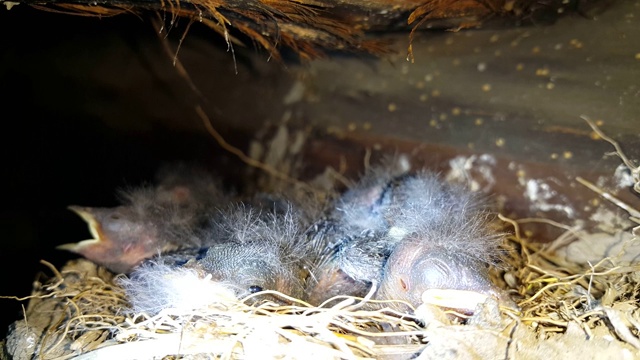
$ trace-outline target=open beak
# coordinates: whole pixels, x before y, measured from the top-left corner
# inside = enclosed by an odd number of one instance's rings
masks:
[[[60,245],[55,248],[65,250],[77,253],[81,252],[82,249],[101,243],[103,238],[101,235],[101,226],[94,215],[91,211],[91,208],[78,206],[69,206],[68,209],[74,212],[82,218],[87,224],[92,237],[93,238],[74,243],[69,243]]]

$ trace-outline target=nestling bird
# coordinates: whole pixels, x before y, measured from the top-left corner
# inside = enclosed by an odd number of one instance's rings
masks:
[[[133,270],[129,277],[121,280],[135,312],[144,312],[154,314],[165,308],[189,310],[217,302],[239,299],[263,290],[274,290],[298,298],[302,297],[305,279],[308,275],[308,261],[313,257],[311,244],[303,237],[306,227],[299,211],[291,204],[283,213],[281,209],[263,209],[240,203],[219,212],[212,220],[208,227],[199,234],[201,243],[209,245],[205,248],[165,254],[144,262]]]
[[[469,290],[492,296],[500,296],[499,290],[488,279],[488,265],[498,262],[498,246],[502,235],[491,227],[491,212],[482,195],[443,181],[437,174],[425,170],[414,173],[385,171],[384,165],[364,178],[336,202],[335,209],[323,224],[325,229],[317,234],[326,243],[328,256],[320,264],[314,273],[319,280],[309,285],[307,292],[311,302],[319,303],[347,289],[346,295],[363,296],[369,284],[379,287],[373,297],[382,300],[403,300],[415,306],[422,304],[424,292],[429,289]]]
[[[421,171],[414,175],[405,177],[395,189],[393,203],[387,212],[387,217],[391,227],[386,236],[389,243],[395,243],[384,265],[380,286],[374,298],[383,299],[403,300],[415,306],[422,304],[425,291],[431,289],[466,290],[500,298],[502,294],[490,281],[488,275],[489,265],[499,262],[499,252],[498,247],[503,235],[495,230],[491,223],[493,216],[483,196],[458,186],[444,182],[435,173]],[[472,311],[475,304],[471,303],[468,309],[461,310]]]
[[[57,248],[74,252],[117,273],[126,273],[143,260],[163,252],[184,248],[200,247],[199,239],[192,233],[204,224],[209,215],[219,206],[224,206],[231,197],[223,192],[221,181],[203,168],[180,163],[166,166],[159,171],[155,185],[139,187],[119,192],[122,206],[109,208],[70,206],[69,208],[83,218],[87,223],[93,238],[76,243],[61,245]]]
[[[402,178],[410,168],[408,160],[405,156],[383,158],[380,165],[369,168],[358,182],[330,204],[326,216],[318,221],[312,229],[310,236],[315,246],[322,248],[322,255],[314,265],[312,279],[308,282],[306,292],[308,301],[313,304],[319,304],[337,295],[364,296],[373,283],[381,280],[383,265],[390,253],[391,247],[386,236],[390,226],[386,215],[392,203],[393,191],[397,179]]]

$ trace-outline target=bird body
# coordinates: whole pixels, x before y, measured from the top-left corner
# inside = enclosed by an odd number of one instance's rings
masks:
[[[273,209],[264,209],[240,202],[218,212],[211,220],[209,225],[200,232],[201,243],[208,245],[198,251],[189,250],[162,255],[144,262],[133,270],[130,276],[120,280],[136,312],[156,313],[163,308],[176,308],[184,310],[232,299],[238,300],[263,290],[273,290],[298,298],[302,297],[309,259],[313,257],[311,243],[304,239],[305,224],[292,204],[284,211]],[[189,288],[177,288],[177,284],[193,282],[195,278],[196,285]],[[202,293],[201,288],[213,290]],[[176,296],[178,289],[183,293]],[[194,302],[193,298],[200,299]]]
[[[491,225],[492,214],[484,196],[443,180],[435,173],[426,170],[397,173],[384,171],[384,167],[375,169],[372,175],[377,176],[377,181],[373,181],[366,175],[362,180],[335,202],[335,209],[329,212],[330,229],[323,234],[325,243],[330,250],[315,272],[339,280],[333,283],[317,275],[321,279],[310,286],[307,292],[315,295],[313,301],[319,303],[335,295],[338,289],[349,288],[348,284],[355,285],[366,284],[377,287],[373,298],[383,300],[401,300],[416,306],[422,304],[423,293],[429,289],[469,290],[498,297],[499,291],[488,279],[488,266],[498,262],[498,247],[502,234],[494,231]],[[351,286],[352,292],[346,295],[362,296],[367,293],[364,286]]]
[[[495,217],[492,212],[485,196],[471,191],[463,187],[441,180],[437,174],[424,170],[404,178],[394,190],[394,198],[387,214],[391,227],[386,236],[393,245],[390,255],[384,265],[380,285],[375,297],[381,299],[403,300],[415,306],[422,304],[425,291],[432,289],[465,290],[473,291],[495,297],[501,297],[500,291],[490,282],[488,274],[489,266],[499,263],[499,245],[503,235],[495,230],[491,223]],[[473,308],[463,310],[472,312]],[[475,307],[475,303],[468,306]]]

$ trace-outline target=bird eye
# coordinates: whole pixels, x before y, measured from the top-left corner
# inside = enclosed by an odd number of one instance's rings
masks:
[[[253,285],[249,287],[249,292],[253,294],[258,292],[263,291],[263,288],[259,286],[255,285]]]
[[[401,288],[405,291],[407,291],[409,286],[407,281],[404,280],[406,279],[401,278],[399,279]]]
[[[199,249],[195,257],[196,257],[196,260],[202,260],[207,254],[209,248],[206,247],[204,248]]]

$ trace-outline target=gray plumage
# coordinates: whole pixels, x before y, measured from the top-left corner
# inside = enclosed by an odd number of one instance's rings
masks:
[[[338,243],[363,236],[370,236],[387,231],[389,225],[386,216],[387,208],[392,205],[394,182],[409,171],[410,165],[407,158],[403,156],[397,157],[387,157],[382,159],[381,164],[369,168],[362,178],[336,200],[328,219],[335,224],[335,234],[330,235],[335,243],[328,244],[332,246]]]
[[[128,277],[120,280],[132,304],[132,311],[153,314],[164,308],[174,308],[186,310],[230,299],[241,299],[253,293],[263,290],[275,290],[294,297],[302,297],[312,248],[304,236],[305,224],[300,217],[300,212],[292,205],[287,206],[284,212],[279,209],[263,209],[246,204],[239,203],[217,213],[212,219],[208,227],[199,234],[202,243],[209,244],[206,248],[161,255],[140,265]],[[195,283],[191,288],[176,288],[182,277],[185,283]],[[159,278],[176,280],[166,281]],[[181,293],[175,294],[178,289]]]
[[[410,168],[407,157],[385,157],[380,165],[369,168],[362,178],[330,205],[326,216],[315,224],[311,237],[316,246],[323,248],[320,259],[313,268],[313,278],[308,282],[306,292],[308,301],[313,304],[318,304],[337,295],[365,296],[373,282],[381,281],[383,265],[390,253],[391,245],[386,237],[390,225],[386,216],[392,204],[394,183],[405,175]]]
[[[366,177],[336,201],[336,208],[323,223],[325,228],[318,236],[323,239],[327,248],[325,257],[314,273],[320,278],[317,282],[309,285],[307,292],[316,304],[346,289],[353,289],[345,295],[363,296],[369,284],[379,285],[373,298],[404,300],[416,306],[421,304],[421,296],[426,289],[437,288],[477,291],[495,296],[498,292],[488,279],[488,265],[498,262],[498,245],[502,235],[495,232],[490,225],[492,218],[490,209],[484,196],[444,181],[436,174],[425,170],[411,174],[386,171],[384,166],[371,173],[379,178]],[[319,274],[327,274],[325,280]]]
[[[393,206],[389,208],[388,216],[391,227],[386,237],[395,244],[383,268],[380,286],[375,298],[404,300],[416,306],[422,303],[422,294],[428,289],[470,290],[489,295],[498,296],[499,291],[488,279],[488,265],[499,262],[499,253],[498,246],[503,235],[495,231],[491,225],[493,216],[483,196],[458,186],[444,182],[435,174],[423,170],[415,175],[408,177],[396,188]]]
[[[211,226],[206,238],[214,238],[217,244],[211,246],[200,263],[213,274],[214,280],[225,281],[229,280],[238,287],[238,297],[246,296],[249,287],[254,287],[279,291],[295,297],[301,297],[307,259],[312,258],[311,248],[304,236],[306,224],[301,218],[302,212],[290,203],[284,212],[280,209],[264,209],[242,205],[236,207]]]

